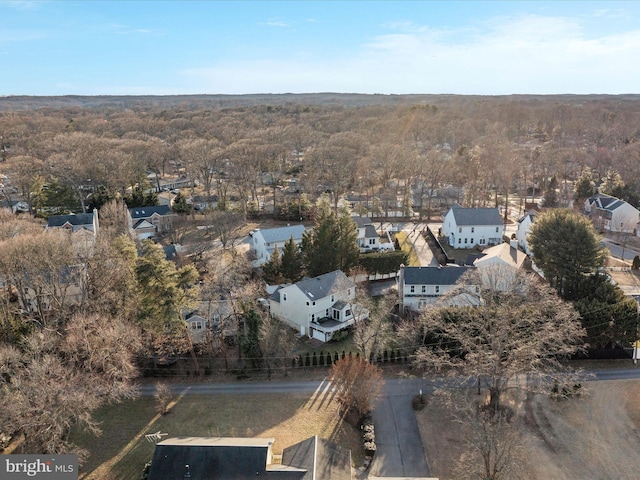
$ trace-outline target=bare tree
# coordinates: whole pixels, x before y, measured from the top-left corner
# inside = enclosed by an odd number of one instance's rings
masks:
[[[424,311],[415,324],[405,325],[403,332],[411,338],[410,342],[416,342],[416,333],[429,342],[416,351],[415,363],[419,367],[454,375],[466,381],[475,380],[486,386],[489,392],[488,408],[493,412],[499,412],[501,395],[508,388],[517,388],[535,391],[549,391],[551,380],[556,378],[558,373],[566,370],[559,361],[581,349],[585,332],[579,321],[579,315],[571,305],[561,300],[553,290],[530,276],[519,274],[489,283],[496,286],[510,283],[510,288],[499,289],[483,288],[481,292],[482,305],[477,307],[442,308],[437,304]],[[483,284],[481,277],[469,280],[474,286]],[[465,296],[469,295],[467,285],[461,285]],[[459,289],[455,289],[450,293],[461,298]],[[563,382],[571,381],[573,377],[567,376]],[[525,379],[524,384],[515,380]]]
[[[333,364],[331,372],[331,382],[335,386],[338,399],[345,413],[351,410],[357,412],[359,418],[361,418],[373,409],[377,397],[383,388],[384,382],[380,369],[376,366],[371,364],[364,359],[357,357],[347,356]]]
[[[139,336],[133,327],[115,318],[78,315],[71,319],[63,332],[44,331],[33,334],[22,342],[20,350],[6,345],[0,346],[0,407],[3,411],[2,430],[21,437],[23,441],[20,448],[26,453],[86,453],[70,443],[69,435],[73,427],[78,427],[97,434],[101,430],[91,415],[94,410],[106,402],[113,402],[132,397],[137,392],[131,382],[137,373],[133,361],[139,340]]]

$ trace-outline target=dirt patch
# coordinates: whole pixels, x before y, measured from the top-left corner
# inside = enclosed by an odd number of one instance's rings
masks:
[[[640,444],[640,380],[589,382],[587,394],[575,399],[558,401],[539,395],[534,395],[512,402],[524,423],[522,441],[526,453],[522,466],[527,478],[532,480],[615,479],[636,479],[640,470],[640,456],[637,449]],[[432,476],[445,480],[455,478],[453,474],[455,464],[465,450],[465,425],[456,421],[450,412],[435,400],[424,410],[416,413]]]

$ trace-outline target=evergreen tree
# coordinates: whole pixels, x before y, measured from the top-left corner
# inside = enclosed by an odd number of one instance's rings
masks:
[[[348,210],[344,209],[337,215],[329,209],[321,209],[316,219],[316,224],[313,230],[304,233],[301,248],[303,262],[307,275],[313,277],[336,270],[347,272],[359,262],[359,249],[357,245],[357,228],[355,223],[351,218]]]
[[[286,282],[294,283],[302,278],[302,259],[297,245],[292,236],[285,244],[283,251],[281,263],[281,272]]]
[[[284,283],[285,279],[282,272],[283,266],[282,259],[279,250],[276,246],[268,261],[264,264],[262,268],[264,281],[271,285],[275,285]]]
[[[595,184],[593,177],[593,173],[589,167],[585,167],[580,176],[577,180],[574,186],[574,199],[578,201],[582,201],[594,195],[596,191]]]
[[[555,209],[540,214],[533,225],[529,237],[529,242],[536,265],[542,269],[546,279],[564,299],[574,300],[577,288],[585,275],[593,274],[603,265],[605,257],[605,250],[601,245],[597,234],[593,226],[587,218],[570,210],[564,209]]]
[[[191,212],[191,205],[188,204],[185,196],[180,192],[175,196],[172,205],[172,209],[175,213],[182,214],[186,214]]]
[[[603,178],[599,188],[599,192],[608,195],[612,195],[615,190],[623,188],[625,184],[620,175],[617,171],[613,170],[608,170],[606,174]]]
[[[135,267],[135,273],[138,295],[138,320],[148,340],[158,354],[163,355],[178,353],[192,349],[189,340],[186,330],[186,325],[181,316],[181,310],[194,304],[198,296],[197,288],[193,288],[198,279],[198,273],[192,265],[178,269],[174,262],[166,260],[163,249],[148,239],[142,242]]]
[[[544,206],[550,208],[558,208],[558,197],[557,192],[558,182],[556,176],[554,175],[549,182],[544,198]]]

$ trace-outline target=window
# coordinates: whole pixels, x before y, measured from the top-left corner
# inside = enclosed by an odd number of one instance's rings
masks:
[[[325,314],[326,317],[329,317],[329,309],[326,309]]]
[[[468,239],[466,237],[464,243],[467,244],[468,243]]]
[[[424,284],[421,289],[422,291],[422,293],[426,293],[426,287]]]
[[[311,320],[312,322],[315,321],[315,314],[312,314],[311,316]]]
[[[435,293],[440,293],[440,287],[441,286],[437,285],[435,287]]]
[[[315,300],[314,302],[313,300],[312,305],[315,306],[316,304]]]
[[[375,243],[375,239],[371,238],[369,240],[369,245],[374,245]]]
[[[347,317],[351,316],[351,310],[349,309],[348,308],[345,312],[345,317]]]
[[[474,233],[474,227],[471,227],[471,233]]]
[[[480,245],[484,245],[485,241],[484,239],[480,239]]]
[[[285,293],[283,293],[283,301],[286,301],[287,299],[287,294]]]
[[[462,227],[459,227],[458,229],[459,233],[462,233]]]
[[[415,286],[412,285],[410,288],[410,292],[413,293],[415,292]]]
[[[306,301],[306,305],[309,306],[309,301]]]
[[[458,241],[459,244],[461,244],[461,238],[459,238]]]
[[[201,321],[195,321],[191,322],[191,328],[194,330],[201,330],[203,327],[203,325]]]
[[[496,227],[496,233],[500,232],[499,231],[499,227]]]
[[[474,239],[472,238],[471,237],[470,243],[473,244],[474,243]]]
[[[333,295],[331,295],[331,301],[332,303],[336,300],[334,300],[335,296]]]

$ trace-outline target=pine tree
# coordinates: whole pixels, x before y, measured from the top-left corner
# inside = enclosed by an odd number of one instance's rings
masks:
[[[281,272],[286,282],[294,283],[302,278],[302,259],[297,245],[292,236],[284,245],[281,263]]]
[[[558,199],[557,192],[558,182],[555,174],[551,179],[547,187],[544,198],[544,206],[548,208],[558,208]]]
[[[268,261],[262,266],[264,280],[269,284],[276,285],[284,283],[285,279],[283,276],[282,269],[283,265],[281,256],[279,250],[276,246]]]

